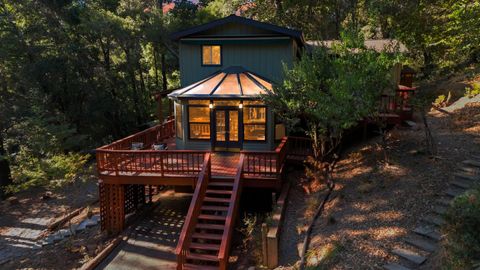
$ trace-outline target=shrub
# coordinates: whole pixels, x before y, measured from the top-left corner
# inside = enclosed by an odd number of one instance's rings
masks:
[[[6,188],[7,193],[14,193],[36,186],[45,186],[49,188],[55,188],[63,186],[74,181],[76,176],[83,170],[87,161],[88,161],[89,155],[76,154],[72,153],[66,154],[57,154],[41,158],[31,155],[28,151],[20,150],[15,157],[16,161],[14,166],[12,166],[12,174],[14,181],[12,185]]]
[[[465,90],[465,97],[471,98],[475,97],[475,96],[480,94],[480,83],[473,83],[471,87],[466,87]]]
[[[443,230],[446,235],[444,242],[445,254],[445,264],[447,269],[471,269],[476,260],[480,260],[480,186],[473,190],[469,191],[455,199],[452,205],[447,212],[445,216],[446,220]]]

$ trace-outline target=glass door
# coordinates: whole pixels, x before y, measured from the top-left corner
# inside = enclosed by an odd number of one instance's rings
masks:
[[[237,109],[220,108],[215,110],[215,145],[213,145],[217,148],[226,148],[227,151],[230,148],[240,148],[239,137],[239,113]]]

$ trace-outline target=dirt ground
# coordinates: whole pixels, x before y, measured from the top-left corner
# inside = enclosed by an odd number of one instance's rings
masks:
[[[37,245],[38,241],[48,234],[48,227],[63,216],[77,209],[84,208],[82,212],[72,219],[73,223],[83,220],[90,209],[93,213],[98,212],[98,189],[96,179],[92,176],[84,182],[80,181],[61,189],[52,191],[51,198],[42,200],[42,196],[47,191],[42,188],[33,188],[15,195],[17,200],[12,203],[8,201],[0,202],[0,269],[70,269],[79,267],[86,261],[93,257],[101,248],[108,238],[100,233],[99,225],[88,229],[56,244],[41,247]]]
[[[316,265],[315,269],[379,269],[387,262],[393,262],[397,259],[389,253],[393,248],[402,247],[403,237],[433,208],[433,203],[446,188],[456,167],[471,154],[480,153],[480,124],[479,113],[472,114],[472,110],[479,110],[480,106],[469,109],[469,113],[461,111],[449,116],[441,113],[432,113],[428,118],[438,149],[437,158],[432,158],[427,155],[423,146],[424,134],[421,122],[412,128],[398,128],[393,130],[389,139],[388,150],[389,163],[385,164],[378,138],[373,138],[368,141],[352,147],[346,152],[335,173],[336,188],[322,215],[318,220],[313,231],[307,262],[311,265]],[[280,246],[280,269],[291,269],[299,259],[300,249],[309,215],[319,202],[314,196],[305,194],[298,180],[290,194]]]

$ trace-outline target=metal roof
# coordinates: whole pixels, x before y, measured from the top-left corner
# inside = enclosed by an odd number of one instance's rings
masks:
[[[260,95],[265,94],[269,91],[272,91],[272,82],[254,73],[247,70],[240,66],[232,66],[225,69],[218,71],[202,80],[180,89],[174,91],[167,96],[173,98],[211,99],[234,98],[240,98],[245,99],[258,98]]]
[[[247,25],[258,28],[274,32],[283,35],[289,36],[297,40],[302,47],[305,42],[301,31],[300,31],[267,23],[254,20],[238,16],[233,14],[223,18],[212,21],[208,23],[184,30],[176,32],[170,35],[172,40],[178,40],[194,34],[200,33],[213,28],[229,23],[237,23]]]

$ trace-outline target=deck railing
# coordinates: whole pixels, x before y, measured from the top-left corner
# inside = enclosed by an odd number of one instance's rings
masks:
[[[239,161],[237,168],[237,171],[235,176],[233,185],[232,194],[228,208],[225,224],[225,229],[223,233],[218,256],[219,264],[219,269],[226,270],[228,265],[228,261],[231,244],[232,234],[234,230],[235,224],[235,220],[237,215],[238,209],[240,202],[240,198],[242,186],[243,175],[242,171],[245,158],[245,154],[241,153]]]
[[[272,178],[276,178],[280,172],[283,164],[286,157],[287,151],[286,153],[287,148],[286,145],[288,140],[287,137],[284,137],[276,149],[272,151],[241,151],[244,157],[243,168],[243,174],[248,177]]]
[[[143,143],[144,148],[151,148],[152,143],[159,143],[166,139],[175,136],[175,127],[174,120],[170,117],[165,123],[158,125],[134,134],[116,141],[110,144],[103,146],[97,149],[106,150],[127,150],[131,149],[133,143]]]
[[[411,111],[411,106],[409,102],[416,92],[412,89],[397,89],[395,95],[387,95],[385,94],[381,96],[380,109],[380,113],[398,113],[407,112]]]
[[[187,254],[189,251],[189,245],[191,241],[193,232],[194,232],[196,223],[201,210],[201,203],[204,197],[211,177],[211,154],[208,152],[205,156],[202,167],[201,173],[199,174],[194,193],[191,202],[179,239],[175,252],[177,257],[177,269],[181,270],[185,262]]]

